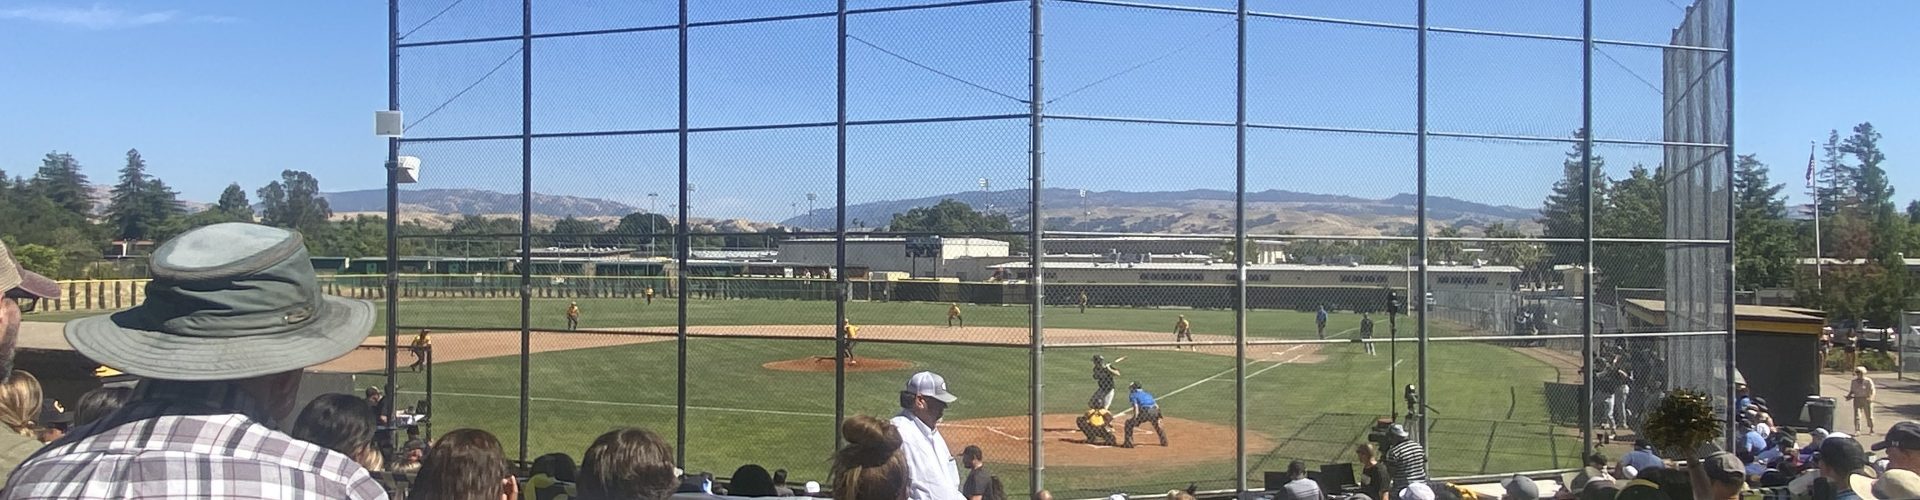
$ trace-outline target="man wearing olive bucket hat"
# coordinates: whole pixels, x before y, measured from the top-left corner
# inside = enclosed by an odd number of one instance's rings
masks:
[[[205,497],[374,499],[388,496],[367,471],[345,455],[295,439],[273,428],[292,412],[303,369],[340,357],[366,339],[375,311],[370,303],[322,295],[301,235],[286,230],[251,224],[229,223],[194,229],[160,246],[151,256],[151,280],[144,303],[126,311],[68,322],[65,338],[83,355],[142,379],[125,407],[48,445],[16,470],[2,495],[6,498],[201,498]]]

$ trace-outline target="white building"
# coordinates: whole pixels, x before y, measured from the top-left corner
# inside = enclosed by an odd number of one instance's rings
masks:
[[[967,258],[1004,257],[1010,256],[1010,243],[1003,241],[979,238],[850,238],[846,242],[847,265],[877,272],[905,272],[917,277],[951,276],[949,268],[953,260]],[[836,263],[836,240],[832,238],[802,238],[782,241],[776,259],[783,263],[830,265]]]

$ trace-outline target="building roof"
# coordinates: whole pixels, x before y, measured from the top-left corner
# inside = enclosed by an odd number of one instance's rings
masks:
[[[961,237],[943,237],[939,240],[948,244],[990,244],[1011,245],[1005,241],[983,238]],[[905,243],[908,238],[898,237],[849,237],[846,241],[850,244],[875,243]],[[783,240],[782,243],[835,243],[837,238],[821,237],[819,238],[796,238]]]
[[[1859,259],[1845,260],[1834,258],[1829,258],[1817,259],[1809,257],[1798,259],[1798,265],[1814,266],[1816,262],[1826,265],[1858,265],[1866,262],[1866,259]],[[1920,258],[1903,258],[1904,265],[1911,267],[1920,267]]]
[[[1734,305],[1735,330],[1742,332],[1806,334],[1817,335],[1825,322],[1824,312],[1800,308],[1751,305]],[[1666,302],[1662,300],[1642,299],[1623,299],[1628,313],[1656,325],[1665,325]]]
[[[1127,270],[1212,270],[1225,271],[1235,269],[1232,263],[1197,263],[1163,262],[1128,264],[1117,264],[1094,262],[1058,262],[1044,265],[1051,269],[1104,269]],[[1359,272],[1389,272],[1402,273],[1416,270],[1419,268],[1399,265],[1366,265],[1348,266],[1285,263],[1281,264],[1247,264],[1248,271]],[[1476,266],[1434,265],[1428,267],[1429,272],[1520,273],[1521,269],[1510,266]],[[994,266],[990,268],[1023,269],[1029,268],[1029,262],[1013,262]]]

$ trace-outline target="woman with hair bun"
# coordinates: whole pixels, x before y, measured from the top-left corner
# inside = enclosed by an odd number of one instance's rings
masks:
[[[838,500],[904,500],[908,497],[911,480],[905,455],[901,452],[902,438],[897,428],[889,422],[864,415],[857,415],[842,421],[841,431],[848,444],[834,453],[832,473],[833,499]]]

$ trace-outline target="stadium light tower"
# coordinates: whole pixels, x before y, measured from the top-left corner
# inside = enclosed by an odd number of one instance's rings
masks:
[[[815,202],[817,198],[816,193],[809,192],[805,195],[809,205],[807,216],[807,225],[809,229],[817,228],[814,217],[815,217]]]

